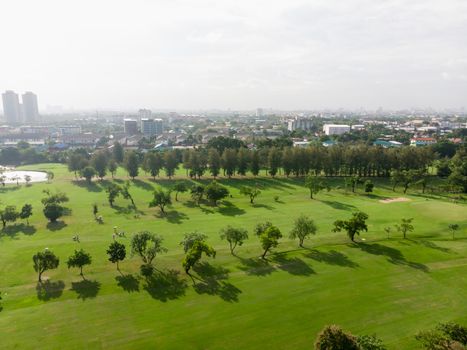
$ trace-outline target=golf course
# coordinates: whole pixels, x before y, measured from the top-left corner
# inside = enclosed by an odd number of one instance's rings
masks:
[[[16,170],[54,172],[51,181],[28,184],[7,184],[0,188],[0,205],[21,207],[27,203],[32,204],[33,214],[27,219],[9,223],[0,233],[0,349],[312,349],[317,334],[325,325],[336,324],[356,335],[376,335],[391,349],[420,349],[415,336],[419,331],[433,328],[437,323],[450,321],[467,325],[467,203],[448,195],[425,193],[415,186],[404,194],[399,186],[394,193],[388,179],[373,179],[375,187],[371,194],[365,193],[361,185],[353,192],[345,188],[343,178],[329,179],[331,191],[322,190],[311,198],[302,178],[235,176],[230,179],[222,176],[216,180],[231,193],[216,206],[204,201],[197,205],[188,192],[172,194],[172,204],[167,206],[164,213],[157,207],[148,207],[155,189],[171,189],[176,181],[207,184],[213,179],[206,175],[200,180],[189,180],[181,168],[170,181],[164,174],[154,180],[143,172],[134,180],[129,179],[124,169],[118,168],[114,180],[109,174],[103,181],[95,179],[90,183],[78,178],[62,164],[41,164],[20,167]],[[168,251],[157,255],[153,263],[156,271],[150,276],[141,276],[141,257],[130,254],[131,237],[139,231],[150,231],[163,237],[163,245]],[[194,231],[207,235],[207,243],[217,251],[215,257],[204,257],[193,267],[190,278],[182,266],[185,253],[180,243],[185,234]],[[51,224],[43,215],[44,190],[54,193],[61,191],[69,197],[67,214]],[[254,231],[255,225],[268,220],[280,229],[284,238],[261,260],[263,249]],[[347,220],[357,211],[366,212],[368,229],[351,241],[345,232],[333,232],[335,220]],[[298,241],[288,238],[295,219],[303,214],[314,220],[318,231],[299,247]],[[46,249],[52,251],[61,260],[58,268],[45,271],[40,284],[33,266],[33,255]],[[219,231],[229,225],[248,230],[249,239],[231,254],[228,242],[220,238]],[[128,180],[136,209],[122,195],[116,198],[113,207],[109,205],[106,190],[110,183],[123,184]],[[82,278],[77,268],[67,268],[67,259],[78,248],[91,254],[92,263],[84,267]],[[108,260],[107,249],[115,239],[126,246],[128,256],[117,266]],[[413,231],[405,238],[394,228],[404,218],[412,218]],[[239,190],[244,185],[257,186],[261,191],[252,204]],[[453,223],[460,226],[454,234],[448,227]],[[97,205],[99,221],[93,213],[93,205]]]

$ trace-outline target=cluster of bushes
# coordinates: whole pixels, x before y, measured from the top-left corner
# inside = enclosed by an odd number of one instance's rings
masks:
[[[331,325],[324,327],[315,340],[315,350],[383,350],[387,349],[383,342],[374,335],[370,335],[356,336],[344,330],[340,327],[335,325]],[[419,332],[415,337],[420,342],[424,349],[429,350],[462,350],[466,348],[467,344],[467,327],[454,323],[450,322],[448,323],[441,323],[433,330]]]

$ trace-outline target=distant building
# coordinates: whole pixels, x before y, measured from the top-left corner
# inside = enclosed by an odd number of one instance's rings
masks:
[[[7,124],[12,124],[21,123],[21,109],[18,96],[14,91],[8,90],[2,94],[3,106],[4,116]]]
[[[162,134],[163,130],[163,123],[162,119],[152,119],[145,118],[141,119],[141,132],[146,136],[156,136]]]
[[[152,111],[148,109],[140,109],[138,112],[139,117],[142,118],[151,118],[152,116]]]
[[[323,131],[324,131],[326,135],[338,135],[346,133],[350,131],[350,126],[348,125],[328,124],[325,124],[323,127]]]
[[[311,142],[309,141],[294,141],[293,143],[293,147],[305,148],[309,146]]]
[[[74,125],[68,125],[66,126],[62,126],[58,127],[60,136],[61,135],[78,135],[82,133],[82,130],[80,126]]]
[[[410,146],[418,147],[423,146],[425,146],[438,143],[437,142],[436,139],[429,137],[415,137],[410,140]]]
[[[380,140],[376,140],[373,144],[375,146],[381,146],[384,148],[402,147],[402,143],[395,141]]]
[[[311,119],[303,118],[295,118],[287,121],[287,127],[288,131],[302,130],[307,131],[312,129],[313,125],[313,123]]]
[[[358,130],[356,131],[361,130],[362,130],[366,127],[363,125],[352,125],[351,129],[354,130]]]
[[[37,97],[38,96],[33,93],[28,91],[22,95],[23,115],[23,120],[26,122],[33,122],[38,120],[39,118],[39,113],[38,106]]]
[[[138,132],[137,120],[133,119],[124,119],[124,133],[127,135],[136,135]]]

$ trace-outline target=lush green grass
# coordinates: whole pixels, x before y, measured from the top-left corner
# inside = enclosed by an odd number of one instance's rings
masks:
[[[28,228],[23,225],[7,228],[0,236],[0,288],[4,297],[0,321],[1,348],[92,349],[96,348],[227,349],[310,349],[317,333],[325,324],[336,323],[357,334],[377,334],[393,349],[410,349],[418,347],[412,336],[419,330],[433,327],[437,322],[451,320],[467,324],[467,206],[445,198],[408,193],[409,202],[382,204],[379,199],[389,197],[399,197],[402,193],[394,193],[382,182],[378,182],[374,195],[352,194],[339,190],[319,194],[315,200],[310,200],[299,179],[219,180],[229,187],[233,196],[218,208],[204,205],[199,208],[192,204],[188,194],[182,194],[163,218],[157,208],[148,208],[152,189],[158,186],[167,187],[172,183],[167,180],[136,180],[131,189],[141,214],[137,218],[127,210],[128,201],[117,199],[117,209],[109,208],[102,182],[89,186],[77,181],[60,165],[44,165],[28,169],[46,168],[54,171],[56,177],[51,184],[34,184],[30,187],[8,186],[0,190],[1,205],[32,203],[35,211]],[[266,264],[257,259],[261,252],[257,238],[250,234],[250,240],[238,250],[238,257],[230,256],[226,242],[219,240],[218,229],[230,224],[247,228],[250,232],[257,222],[270,219],[287,237],[294,219],[303,212],[314,218],[319,228],[318,234],[306,243],[306,249],[297,249],[297,242],[284,239]],[[156,258],[156,265],[161,272],[148,282],[138,275],[140,261],[136,256],[121,264],[122,277],[107,259],[105,251],[111,241],[114,225],[127,232],[127,238],[121,240],[128,245],[131,233],[146,229],[163,235],[169,252]],[[193,230],[204,231],[218,252],[215,260],[204,259],[195,272],[199,278],[195,286],[181,271],[182,250],[179,243],[184,233]],[[65,191],[69,195],[72,214],[64,218],[65,226],[47,226],[40,201],[44,189]],[[369,231],[358,244],[351,244],[345,234],[331,232],[333,220],[348,218],[355,209],[369,213]],[[46,246],[62,258],[60,268],[45,273],[52,285],[48,291],[37,292],[36,275],[32,267],[32,255]],[[65,262],[68,256],[79,246],[93,254],[93,264],[85,269],[86,281],[82,281],[76,270],[67,270]],[[413,217],[416,230],[405,241],[394,232],[389,240],[382,229],[397,222],[403,217]],[[237,191],[242,184],[255,181],[264,189],[253,206]],[[95,223],[92,213],[92,203],[98,203],[105,224]],[[448,223],[459,223],[462,227],[454,241],[447,229]],[[72,236],[78,233],[82,243],[73,243]],[[119,178],[124,180],[124,172],[120,171]],[[277,194],[279,202],[272,200]]]

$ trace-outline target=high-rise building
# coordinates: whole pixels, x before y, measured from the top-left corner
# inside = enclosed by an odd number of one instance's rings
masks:
[[[287,128],[289,131],[302,130],[307,131],[311,130],[313,126],[313,122],[311,119],[305,118],[300,118],[296,117],[293,119],[291,119],[287,121]]]
[[[130,135],[134,135],[138,133],[137,120],[133,119],[124,119],[124,130],[125,134]]]
[[[2,94],[3,106],[4,115],[5,119],[8,124],[15,124],[21,122],[21,110],[18,95],[14,91],[8,90]]]
[[[39,119],[39,115],[37,97],[38,96],[33,93],[28,91],[22,95],[23,115],[23,120],[26,122],[33,122],[38,120]]]
[[[162,119],[152,119],[144,118],[142,119],[141,120],[141,131],[145,136],[149,136],[149,137],[162,134],[163,128],[163,123]]]

